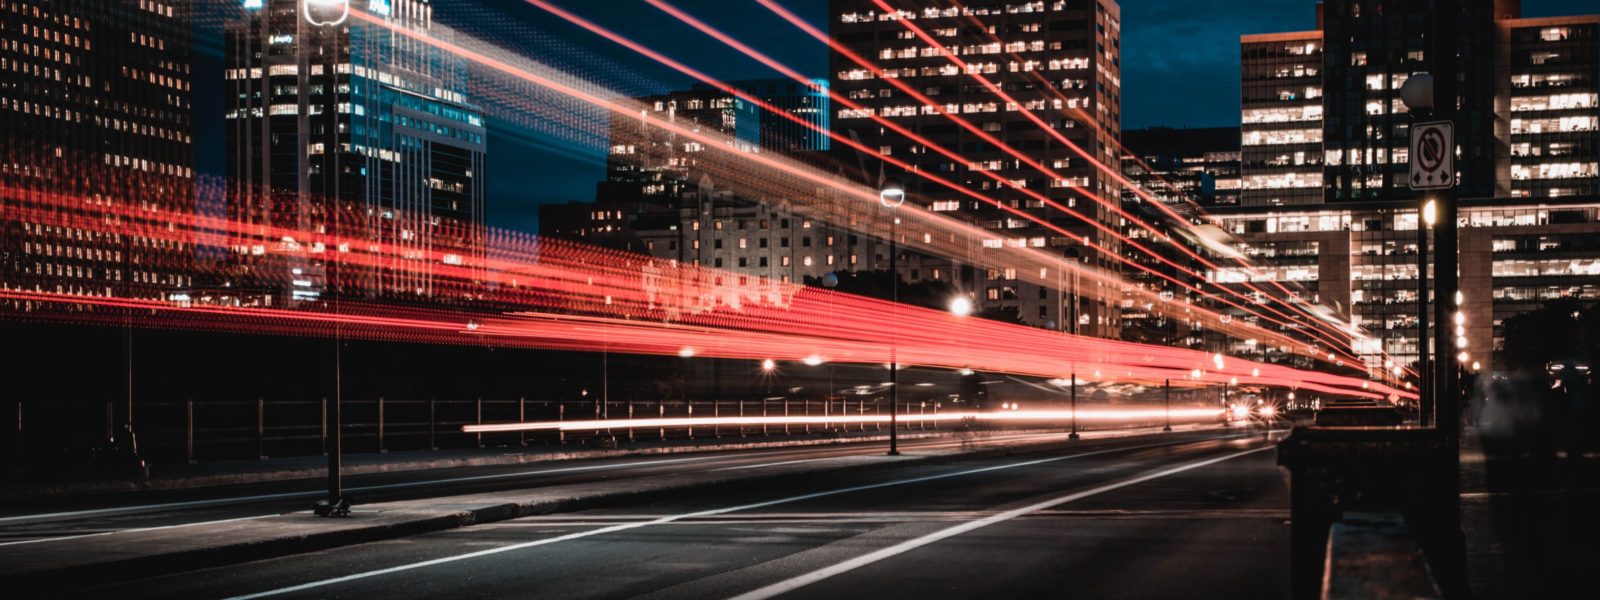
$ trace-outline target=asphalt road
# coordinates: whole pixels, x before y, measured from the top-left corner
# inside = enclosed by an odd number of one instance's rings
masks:
[[[539,516],[77,591],[100,597],[442,598],[447,597],[650,598],[967,598],[1058,597],[1119,598],[1280,598],[1288,588],[1287,489],[1265,436],[1258,434],[1188,442],[1135,439],[1065,450],[769,480],[759,486],[731,486],[672,501]]]
[[[326,495],[326,480],[318,478],[194,489],[53,498],[49,503],[31,502],[0,505],[0,547],[67,542],[145,528],[201,526],[219,521],[267,516],[309,509],[313,501]],[[822,462],[835,458],[882,453],[884,441],[803,447],[777,448],[559,461],[516,465],[464,467],[345,476],[345,490],[360,504],[651,476],[704,470],[753,468],[770,464],[799,461]],[[902,444],[910,451],[959,446],[964,442],[949,438],[907,439]],[[1017,441],[1059,439],[1061,434],[1018,433],[997,435],[988,439]]]

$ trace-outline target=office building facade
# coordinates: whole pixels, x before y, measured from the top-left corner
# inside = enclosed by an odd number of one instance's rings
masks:
[[[330,290],[346,296],[429,301],[471,297],[473,285],[441,285],[435,255],[456,256],[482,248],[486,135],[484,117],[464,97],[465,67],[459,59],[390,28],[432,35],[433,4],[426,0],[381,0],[304,3],[291,0],[245,0],[243,18],[227,26],[227,87],[229,218],[267,230],[321,231],[333,228],[393,249],[383,266],[340,274],[333,282],[316,250],[298,250],[296,240],[247,240],[231,250],[241,259],[234,275],[241,284],[261,288],[263,302],[314,302]],[[258,260],[263,244],[282,244],[286,261]]]
[[[1117,168],[1120,125],[1120,12],[1115,2],[1087,0],[979,0],[941,7],[896,2],[889,12],[866,0],[832,0],[829,9],[829,32],[838,43],[872,64],[867,67],[838,51],[830,53],[830,75],[835,92],[859,104],[860,108],[836,107],[833,130],[970,190],[1072,232],[1069,237],[961,193],[917,177],[905,177],[910,199],[928,209],[958,215],[994,232],[993,244],[1032,247],[1060,254],[1075,253],[1096,268],[1118,271],[1114,255],[1120,249],[1114,237],[1093,228],[1085,220],[1116,226],[1111,207],[1120,201],[1117,183],[1093,163]],[[1018,281],[1006,270],[992,270],[973,286],[983,309],[1014,311],[1024,323],[1114,338],[1120,325],[1120,289],[1065,290]],[[875,122],[871,117],[885,118],[927,140],[961,155],[964,161],[955,161]],[[1043,174],[994,143],[948,119],[941,109],[1053,171],[1053,176]],[[925,32],[966,65],[961,68],[907,27],[908,23]],[[1019,186],[1083,215],[1083,220],[1018,190]],[[1081,297],[1078,323],[1069,323],[1072,297]],[[982,75],[1010,96],[1009,101],[974,78]],[[1076,154],[1052,134],[1060,134],[1088,156]],[[1023,114],[1024,108],[1046,122],[1049,132]],[[1080,248],[1077,237],[1087,237],[1096,248]]]
[[[1426,3],[1344,0],[1319,4],[1318,32],[1247,35],[1242,38],[1242,206],[1215,209],[1210,219],[1242,240],[1237,249],[1265,265],[1255,274],[1232,268],[1213,270],[1207,277],[1228,284],[1275,281],[1292,286],[1309,300],[1329,307],[1361,330],[1351,330],[1351,347],[1375,369],[1393,369],[1418,357],[1417,301],[1442,300],[1418,289],[1418,266],[1418,193],[1409,189],[1407,148],[1411,118],[1397,93],[1408,77],[1431,69],[1425,40],[1431,32]],[[1460,99],[1455,124],[1460,203],[1458,248],[1465,348],[1433,348],[1434,356],[1450,361],[1465,351],[1468,361],[1493,370],[1504,320],[1557,299],[1599,301],[1600,249],[1592,241],[1600,230],[1600,174],[1596,167],[1600,136],[1596,83],[1600,78],[1596,40],[1600,15],[1519,19],[1517,2],[1468,1],[1457,16]]]
[[[68,2],[2,0],[0,8],[0,131],[6,141],[0,166],[0,208],[6,215],[0,226],[0,289],[67,295],[172,300],[191,284],[194,251],[192,235],[176,229],[164,232],[99,227],[88,224],[131,223],[143,214],[178,220],[194,211],[193,114],[191,103],[192,17],[188,3],[169,1]],[[8,307],[30,309],[30,302],[7,300]]]

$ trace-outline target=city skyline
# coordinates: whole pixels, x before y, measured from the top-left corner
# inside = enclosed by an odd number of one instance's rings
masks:
[[[1198,5],[1180,0],[1135,0],[1121,4],[1133,16],[1124,23],[1123,131],[1156,127],[1192,128],[1239,125],[1239,56],[1237,44],[1240,35],[1315,29],[1315,3],[1303,0],[1248,0],[1244,4]],[[536,132],[488,113],[490,143],[487,168],[488,225],[527,232],[538,231],[540,205],[593,200],[595,184],[605,179],[605,143],[573,143]],[[594,73],[615,90],[637,97],[691,88],[693,80],[577,28],[521,0],[469,0],[444,5],[435,11],[437,22],[489,39],[528,46],[534,50],[566,52],[573,64]],[[725,80],[768,79],[777,73],[641,3],[635,11],[608,11],[598,5],[555,3]],[[710,0],[687,0],[680,6],[724,31],[743,31],[754,25],[763,32],[758,49],[809,76],[826,78],[827,49],[754,3],[743,5]],[[196,43],[195,103],[197,121],[221,115],[223,90],[220,28],[208,33],[203,22]],[[1575,0],[1524,0],[1521,14],[1527,18],[1583,14],[1583,3]],[[816,26],[826,26],[827,0],[779,0],[781,4]],[[213,153],[204,151],[207,140],[197,140],[197,173],[223,175],[220,143]],[[1183,107],[1184,119],[1168,118],[1175,107]],[[207,69],[220,72],[208,81]]]

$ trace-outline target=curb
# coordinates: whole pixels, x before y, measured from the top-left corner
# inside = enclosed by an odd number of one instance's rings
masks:
[[[737,489],[787,477],[811,477],[821,473],[852,474],[916,464],[936,464],[970,458],[1044,452],[1064,447],[1093,448],[1130,440],[1165,437],[1174,444],[1210,439],[1229,430],[1207,428],[1166,433],[1159,431],[1077,441],[1063,439],[931,456],[911,456],[898,460],[812,468],[796,471],[759,472],[680,483],[671,476],[658,476],[652,485],[629,490],[581,492],[559,499],[491,504],[447,514],[435,514],[402,521],[180,551],[24,573],[0,577],[0,586],[28,589],[62,588],[62,582],[73,582],[72,589],[79,590],[96,585],[133,580],[318,551],[537,515],[673,499],[711,488]],[[316,519],[307,512],[298,512],[307,519]]]

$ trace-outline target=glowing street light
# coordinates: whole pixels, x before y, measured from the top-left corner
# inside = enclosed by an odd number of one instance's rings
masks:
[[[690,358],[696,355],[696,350],[691,347],[686,346],[681,348],[678,352],[678,356],[685,358]]]
[[[905,184],[897,178],[892,177],[885,180],[880,189],[879,198],[882,205],[888,208],[897,208],[904,203],[906,196]]]
[[[958,317],[965,317],[971,314],[973,310],[972,302],[965,295],[960,295],[950,299],[949,308],[950,313]]]
[[[772,359],[766,359],[761,362],[761,367],[764,372],[771,372],[775,369],[776,365],[775,361]]]
[[[818,366],[825,362],[823,358],[817,355],[813,354],[802,359],[802,363],[808,366]]]

